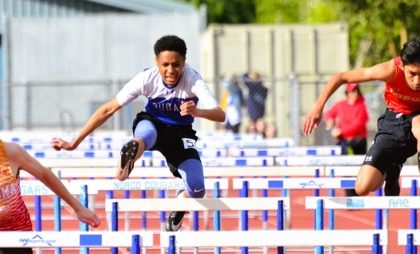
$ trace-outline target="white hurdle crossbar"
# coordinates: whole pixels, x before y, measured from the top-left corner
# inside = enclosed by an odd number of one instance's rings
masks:
[[[0,247],[35,247],[39,248],[72,247],[128,247],[132,246],[132,235],[140,235],[140,247],[150,247],[154,246],[153,236],[153,232],[143,231],[119,231],[117,232],[105,231],[85,232],[75,231],[7,231],[0,232]]]
[[[326,176],[331,176],[333,171],[334,172],[334,176],[356,176],[360,170],[360,166],[325,166],[323,174]],[[419,174],[418,166],[416,165],[404,165],[402,169],[400,176],[418,176]]]
[[[171,177],[166,179],[157,178],[141,179],[129,179],[122,181],[112,179],[76,180],[70,180],[66,183],[69,185],[80,186],[87,185],[91,188],[98,191],[111,190],[178,190],[185,189],[185,185],[182,179],[176,178]],[[229,189],[229,180],[226,178],[222,178],[218,179],[214,178],[205,178],[205,189],[213,189],[216,182],[220,183],[219,184],[219,188],[224,190]]]
[[[347,178],[317,178],[311,177],[313,178],[233,178],[233,189],[242,189],[243,182],[247,181],[249,189],[338,189],[336,188],[347,189],[354,188],[356,178],[345,177]]]
[[[235,247],[239,246],[258,247],[283,246],[317,246],[321,245],[330,246],[373,246],[373,236],[379,233],[379,244],[384,245],[388,242],[387,230],[288,230],[284,231],[264,230],[255,230],[251,231],[200,231],[160,232],[160,247],[169,247],[169,236],[174,235],[176,240],[176,247]],[[30,231],[26,232],[8,231],[4,231],[0,233],[0,247],[34,247],[38,248],[77,247],[93,247],[97,248],[116,247],[128,247],[132,246],[132,235],[140,235],[140,247],[154,247],[154,232],[150,231],[119,231],[115,232],[107,231],[88,232],[72,231],[42,231],[36,232]]]
[[[336,155],[334,156],[284,156],[275,158],[276,165],[287,166],[339,166],[337,165],[344,166],[359,166],[362,164],[365,157],[364,155],[351,155],[353,156],[345,155]]]
[[[255,148],[255,145],[254,148],[243,148],[233,147],[229,148],[228,154],[231,156],[263,156],[261,155],[270,156],[324,156],[337,155],[341,155],[341,146],[306,146],[284,147],[274,147],[267,149]]]
[[[420,208],[420,200],[418,197],[410,196],[367,196],[363,197],[306,197],[306,203],[305,201],[306,208],[312,209],[316,209],[318,200],[323,200],[323,204],[325,209],[416,209]]]
[[[404,188],[411,188],[412,186],[413,181],[415,180],[417,183],[417,189],[420,184],[420,177],[402,177],[401,180],[401,187]]]
[[[416,229],[403,229],[405,230],[400,229],[399,231],[398,229],[398,245],[408,245],[407,239],[407,235],[410,234],[414,235],[413,236],[413,245],[417,246],[420,245],[420,230]]]
[[[63,179],[62,181],[71,194],[76,195],[83,194],[82,189],[84,185],[88,186],[88,194],[96,194],[100,191],[115,190],[175,190],[184,189],[185,185],[182,180],[177,178],[161,179],[153,178],[155,179],[136,179],[134,180],[130,179],[123,181],[108,179],[97,179],[73,180]],[[56,195],[50,189],[41,182],[36,180],[23,180],[20,182],[21,190],[21,195],[26,196],[41,195],[39,196],[50,195]],[[205,187],[208,189],[212,189],[215,183],[219,181],[219,189],[229,189],[229,180],[225,178],[224,179],[206,178],[205,181]]]
[[[236,247],[240,246],[257,247],[284,246],[297,246],[301,247],[308,246],[317,246],[321,245],[328,246],[370,246],[374,245],[373,238],[375,234],[379,234],[379,245],[385,245],[388,241],[388,235],[386,230],[287,230],[283,231],[265,230],[255,230],[251,231],[205,231],[191,232],[187,231],[173,232],[162,232],[160,237],[161,247],[169,247],[169,236],[174,235],[176,247]]]
[[[237,166],[228,167],[204,167],[204,175],[207,177],[223,177],[246,176],[314,176],[317,170],[323,174],[322,167],[310,167],[306,166],[292,167],[266,166],[245,166],[241,167]],[[106,178],[115,177],[116,173],[116,168],[103,167],[99,166],[83,167],[78,167],[54,167],[51,169],[56,175],[60,175],[61,178],[72,178],[76,177],[81,178],[87,178],[91,177],[102,178]],[[168,168],[166,167],[135,167],[130,175],[130,179],[146,177],[173,177]],[[21,174],[22,177],[33,177],[24,171]],[[68,160],[70,166],[73,160]]]
[[[205,198],[201,199],[187,198],[181,200],[177,198],[167,198],[163,199],[159,198],[145,199],[107,199],[105,202],[105,209],[108,213],[112,211],[112,206],[115,201],[118,205],[118,211],[202,211],[225,210],[278,210],[278,201],[283,200],[284,209],[290,209],[290,201],[288,197],[269,197],[265,198],[259,197],[254,197],[252,198]]]

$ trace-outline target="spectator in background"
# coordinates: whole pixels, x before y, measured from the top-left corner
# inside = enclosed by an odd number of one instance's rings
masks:
[[[275,123],[268,123],[266,126],[265,130],[264,137],[268,139],[276,138],[277,136],[277,128]]]
[[[271,122],[267,123],[264,119],[260,118],[254,123],[255,122],[250,122],[248,126],[247,125],[246,133],[253,134],[257,134],[262,136],[263,138],[268,139],[276,138],[277,136],[277,128],[276,124]]]
[[[366,154],[367,150],[367,134],[368,112],[364,98],[359,86],[357,83],[347,83],[345,89],[346,98],[335,103],[325,114],[326,128],[330,131],[331,135],[335,140],[335,144],[341,146],[343,155],[350,154],[358,154],[356,155]],[[357,195],[354,189],[346,189],[346,196],[355,196]]]
[[[242,121],[242,107],[244,104],[244,99],[242,90],[239,84],[238,76],[232,75],[230,79],[225,80],[224,85],[225,90],[222,96],[221,105],[222,109],[226,112],[226,121],[224,122],[226,130],[231,130],[234,134],[239,133],[240,128]]]
[[[250,125],[255,125],[258,119],[263,119],[265,115],[266,102],[268,90],[264,85],[262,81],[258,72],[253,71],[243,75],[243,80],[244,84],[248,89],[248,95],[246,101],[247,108],[249,116],[251,121]]]
[[[255,127],[256,133],[261,135],[264,139],[265,138],[265,134],[267,126],[267,124],[263,118],[259,118],[259,120],[258,118],[255,124]]]

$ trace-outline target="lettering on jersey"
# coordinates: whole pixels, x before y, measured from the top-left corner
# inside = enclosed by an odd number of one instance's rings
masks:
[[[17,182],[16,182],[0,187],[0,199],[5,199],[13,195],[18,192],[18,189]]]
[[[161,111],[172,112],[180,112],[178,105],[171,103],[154,103],[156,102],[152,103],[154,109]]]
[[[413,102],[418,103],[420,102],[420,97],[407,95],[403,95],[399,93],[399,92],[392,88],[391,87],[390,92],[393,94],[399,99],[403,101]]]
[[[196,145],[196,141],[193,139],[186,138],[182,138],[183,143],[184,147],[184,149],[195,149]]]

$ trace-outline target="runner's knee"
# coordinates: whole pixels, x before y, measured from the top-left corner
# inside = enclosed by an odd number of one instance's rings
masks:
[[[417,116],[412,119],[412,121],[411,130],[416,139],[419,140],[420,136],[420,115]]]
[[[205,186],[204,182],[203,169],[201,161],[196,159],[188,159],[180,164],[178,168],[178,172],[179,172],[186,186],[186,190],[189,196],[193,198],[200,198],[204,197],[205,193]]]
[[[195,184],[190,187],[192,188],[188,188],[188,193],[190,197],[195,198],[203,198],[206,192],[204,184]]]
[[[356,183],[355,189],[356,193],[360,196],[365,196],[369,194],[370,192],[370,190],[367,185],[357,184]]]
[[[155,145],[157,138],[157,132],[155,127],[151,121],[147,120],[141,120],[137,125],[134,132],[134,137],[142,141],[144,145],[143,144],[145,150],[149,150]]]
[[[384,177],[382,173],[376,168],[370,165],[363,165],[359,172],[359,173],[356,180],[355,189],[357,194],[361,196],[365,196],[369,194],[371,192],[382,186],[382,185],[384,181]]]

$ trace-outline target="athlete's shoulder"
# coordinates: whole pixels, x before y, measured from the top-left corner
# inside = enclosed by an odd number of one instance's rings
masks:
[[[3,142],[2,140],[2,148],[5,150],[9,157],[13,157],[19,155],[23,152],[24,149],[19,145],[14,143],[7,142]]]
[[[184,71],[184,75],[189,78],[194,79],[202,79],[202,78],[199,72],[188,64],[185,64]]]
[[[160,74],[158,69],[155,65],[154,67],[144,69],[141,73],[145,80],[150,80],[155,78],[159,76]]]
[[[402,59],[398,56],[396,57],[395,57],[389,61],[388,61],[386,66],[387,68],[387,73],[390,73],[386,81],[386,83],[388,83],[394,85],[405,85],[405,82],[404,73],[401,68],[402,64]]]
[[[154,85],[160,77],[160,75],[159,71],[157,67],[150,67],[152,68],[147,68],[137,74],[130,82],[136,84],[136,86],[140,85],[142,87],[146,87],[150,85]]]
[[[394,61],[392,62],[396,65],[394,66],[398,66],[402,64],[402,61],[400,56],[398,56],[394,57],[391,61]]]

